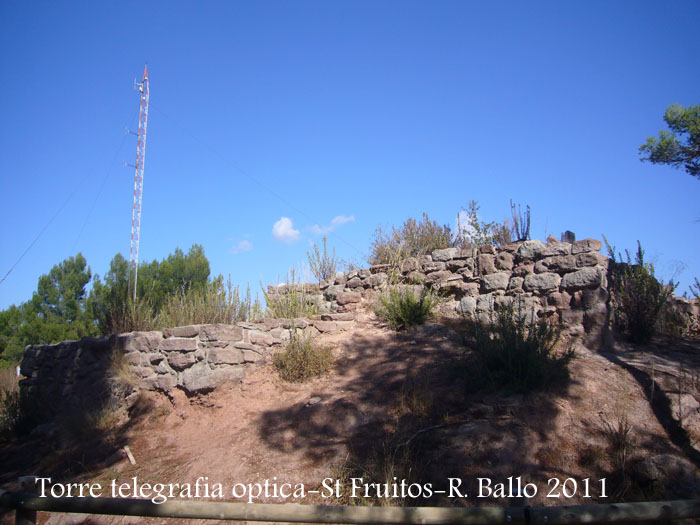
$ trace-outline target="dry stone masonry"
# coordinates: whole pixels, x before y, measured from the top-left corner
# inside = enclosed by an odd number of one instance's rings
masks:
[[[269,296],[301,291],[320,306],[320,319],[265,320],[249,323],[186,326],[151,332],[136,332],[42,346],[27,346],[20,370],[26,378],[19,382],[22,390],[58,409],[83,406],[86,399],[98,400],[110,392],[110,372],[114,367],[114,351],[127,363],[138,388],[170,394],[176,388],[192,395],[211,391],[223,382],[240,381],[250,366],[267,359],[289,340],[292,326],[307,335],[346,330],[352,326],[356,311],[364,304],[370,304],[391,284],[432,286],[444,295],[443,311],[483,322],[491,321],[498,306],[512,304],[523,311],[561,323],[568,339],[580,339],[592,349],[607,345],[611,317],[608,288],[609,258],[600,254],[601,242],[591,238],[567,244],[551,239],[547,244],[533,240],[496,247],[492,246],[465,249],[449,248],[403,261],[400,266],[378,265],[337,275],[334,279],[316,284],[272,286],[268,289]],[[676,309],[696,331],[700,331],[698,301],[674,298]]]
[[[323,311],[334,312],[353,312],[364,302],[369,302],[390,283],[428,285],[441,291],[448,301],[443,310],[484,322],[491,321],[496,308],[517,301],[514,306],[537,315],[550,317],[555,321],[562,320],[566,333],[570,336],[585,338],[587,344],[600,345],[608,320],[608,306],[607,275],[609,259],[599,253],[602,245],[598,240],[586,239],[572,243],[550,242],[546,244],[538,240],[533,240],[496,247],[490,245],[467,249],[451,248],[436,250],[432,254],[407,259],[397,268],[387,265],[378,265],[338,275],[332,280],[322,282],[318,285],[293,285],[312,295]],[[268,288],[268,294],[284,294],[290,291],[290,286]]]
[[[307,319],[281,320],[269,319],[248,323],[182,326],[161,331],[134,332],[99,338],[84,338],[79,341],[67,341],[52,345],[35,345],[27,347],[21,365],[21,374],[26,377],[20,383],[21,389],[57,410],[85,407],[86,401],[101,401],[90,397],[108,396],[114,376],[115,355],[128,366],[130,376],[137,389],[159,391],[167,394],[177,388],[191,395],[211,391],[223,382],[238,381],[243,378],[249,366],[265,360],[291,338],[292,324],[299,335],[313,336],[321,333],[348,330],[352,324],[352,317],[345,314],[327,314],[316,320]]]

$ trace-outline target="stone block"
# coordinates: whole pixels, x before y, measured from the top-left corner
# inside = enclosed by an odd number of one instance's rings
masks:
[[[475,272],[475,268],[476,260],[474,259],[465,259],[465,266],[456,270],[457,273],[465,277],[473,277]]]
[[[512,276],[509,281],[507,289],[507,293],[523,293],[523,287],[524,277]]]
[[[351,289],[355,289],[363,286],[362,278],[361,280],[358,276],[351,278],[346,284],[347,287]]]
[[[543,256],[548,246],[538,240],[529,240],[523,242],[518,249],[517,253],[519,260],[527,260],[534,261]]]
[[[576,265],[578,267],[589,267],[598,265],[598,259],[600,255],[599,253],[591,252],[578,253],[575,257]]]
[[[513,276],[520,277],[525,277],[530,274],[534,273],[534,263],[524,263],[514,267],[512,271]]]
[[[577,269],[576,258],[569,255],[560,255],[556,256],[546,257],[540,260],[535,264],[534,269],[535,273],[545,273],[550,272],[565,273],[574,271]]]
[[[446,282],[453,274],[447,270],[438,271],[431,273],[427,274],[425,278],[425,282],[429,284],[439,283]]]
[[[171,367],[176,370],[182,370],[189,367],[193,365],[197,362],[197,358],[194,353],[189,352],[185,353],[177,352],[173,352],[168,355],[168,362]]]
[[[461,268],[465,267],[467,264],[466,260],[462,259],[455,259],[446,262],[446,268],[451,271],[455,272]]]
[[[257,350],[257,347],[248,342],[244,342],[240,341],[242,342],[237,342],[233,343],[233,348],[235,348],[245,350]]]
[[[213,390],[222,383],[229,381],[240,381],[245,373],[243,367],[239,366],[224,366],[220,368],[212,369],[205,363],[198,363],[198,364],[186,370],[182,374],[182,386],[185,391],[190,394],[204,393]]]
[[[507,288],[510,278],[510,273],[505,272],[497,273],[486,275],[482,278],[481,289],[482,293],[487,293],[492,292],[498,290],[504,290]]]
[[[573,243],[571,249],[571,253],[574,255],[581,253],[590,252],[599,252],[602,247],[602,242],[596,239],[584,239]]]
[[[131,352],[124,354],[124,359],[127,364],[134,366],[134,365],[139,366],[142,364],[145,364],[146,361],[142,352],[135,351],[137,352]],[[26,376],[29,375],[25,373],[24,368],[24,359],[22,363],[21,373]]]
[[[336,300],[340,306],[347,305],[353,303],[359,303],[361,300],[361,296],[359,292],[345,291],[337,294]]]
[[[587,267],[572,273],[567,273],[562,280],[562,287],[569,292],[586,289],[593,289],[601,286],[603,275],[601,269],[598,267]]]
[[[391,268],[391,264],[376,264],[378,265],[374,265],[369,268],[371,274],[384,273],[388,272]]]
[[[476,298],[471,296],[465,296],[460,300],[458,308],[459,313],[471,318],[475,316],[477,302]]]
[[[542,253],[542,257],[561,256],[571,255],[571,245],[567,243],[563,243],[555,242],[557,243],[548,244]]]
[[[322,333],[332,332],[336,330],[336,323],[332,321],[313,321],[313,325]]]
[[[489,274],[496,273],[495,260],[495,256],[490,254],[479,254],[477,260],[478,267],[480,275],[485,275]]]
[[[352,321],[355,319],[355,315],[349,312],[347,313],[337,313],[325,314],[321,316],[321,320],[326,321]]]
[[[268,333],[259,332],[255,331],[251,331],[249,335],[250,337],[250,341],[253,345],[268,346],[272,346],[276,342],[272,335]]]
[[[568,308],[570,304],[571,296],[565,291],[561,292],[555,291],[547,295],[547,306],[553,306],[559,308]]]
[[[211,363],[218,364],[238,364],[243,362],[243,351],[239,349],[210,349],[208,359]]]
[[[282,324],[281,320],[277,319],[269,318],[264,318],[262,324],[264,328],[261,329],[264,331],[270,331],[274,329],[279,328]]]
[[[169,366],[167,360],[164,360],[159,363],[154,369],[157,374],[175,374],[174,370]]]
[[[402,274],[406,274],[413,271],[417,271],[421,268],[416,258],[409,258],[403,261],[402,261],[400,266],[400,270]]]
[[[523,289],[527,292],[532,292],[534,291],[542,293],[553,291],[558,289],[562,278],[557,273],[543,273],[541,274],[531,274],[525,277],[523,284]]]
[[[512,270],[514,258],[512,254],[507,252],[501,252],[496,255],[495,263],[496,269],[509,271]]]
[[[436,262],[432,261],[428,261],[423,263],[421,267],[423,272],[427,274],[433,272],[442,271],[446,269],[446,263],[438,261]]]
[[[252,350],[247,349],[243,351],[243,358],[244,362],[249,363],[254,363],[259,361],[263,359],[263,355],[259,352]]]
[[[432,257],[433,261],[442,261],[444,262],[453,259],[458,256],[459,252],[459,248],[447,248],[445,249],[434,250],[432,253]]]
[[[201,325],[190,325],[184,326],[171,328],[167,328],[163,330],[163,335],[165,338],[176,337],[194,337],[198,336],[200,331]]]
[[[194,352],[197,348],[197,343],[196,339],[190,338],[170,338],[168,339],[161,339],[158,344],[158,349],[162,351],[171,352]]]
[[[149,363],[153,365],[156,365],[162,361],[166,357],[162,354],[158,353],[146,353],[148,354],[143,354],[145,360]]]
[[[409,283],[421,283],[425,281],[426,277],[425,275],[421,273],[416,271],[412,271],[406,275],[406,281]]]
[[[177,380],[175,376],[171,375],[158,375],[156,381],[157,389],[166,393],[171,391],[177,384]]]
[[[333,285],[328,287],[324,292],[324,297],[328,300],[332,300],[336,299],[337,295],[345,289],[345,284],[341,285]]]
[[[388,282],[388,277],[386,273],[373,273],[370,278],[369,281],[372,287],[380,287],[384,285]]]
[[[122,347],[127,350],[135,350],[145,352],[153,351],[159,348],[160,343],[162,340],[162,332],[134,332],[130,334],[126,334],[125,345]]]
[[[220,340],[231,341],[239,341],[243,339],[243,331],[240,326],[227,324],[213,324],[209,325],[203,325],[200,330],[200,339],[204,341]]]

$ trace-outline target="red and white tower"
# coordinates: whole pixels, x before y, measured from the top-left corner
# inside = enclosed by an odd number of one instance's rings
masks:
[[[130,271],[129,284],[134,301],[136,298],[139,252],[140,229],[141,217],[143,184],[146,144],[148,114],[149,98],[149,79],[146,65],[143,76],[142,83],[137,84],[140,94],[140,102],[139,125],[137,139],[137,149],[135,169],[134,197],[132,219],[131,236],[130,259],[129,265]]]

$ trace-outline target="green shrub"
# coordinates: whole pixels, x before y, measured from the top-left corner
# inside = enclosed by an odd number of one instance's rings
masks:
[[[313,247],[315,252],[307,252],[307,257],[311,271],[319,282],[323,280],[328,280],[334,277],[335,275],[338,262],[336,258],[335,250],[334,248],[332,257],[328,255],[327,248],[327,239],[324,235],[323,240],[323,254],[321,255],[319,248],[315,243]]]
[[[511,304],[496,308],[495,319],[491,323],[483,324],[469,321],[466,343],[471,353],[467,353],[468,367],[470,379],[478,384],[483,380],[496,388],[502,388],[514,392],[525,392],[542,389],[562,381],[568,379],[568,364],[574,354],[571,349],[558,356],[555,349],[560,333],[560,326],[555,326],[543,319],[535,321],[535,314],[524,312],[520,301],[515,307]]]
[[[689,286],[691,292],[696,299],[700,300],[700,279],[699,281],[697,277],[694,279],[694,283]]]
[[[440,226],[437,222],[430,220],[427,214],[423,212],[423,220],[419,222],[412,218],[407,219],[401,228],[397,229],[393,227],[391,233],[384,232],[381,226],[377,228],[374,240],[371,247],[370,264],[395,264],[406,258],[430,253],[435,250],[450,247],[452,243],[452,229],[447,225]]]
[[[273,362],[283,380],[293,382],[302,382],[308,379],[322,375],[331,369],[333,362],[333,357],[330,348],[318,346],[307,336],[299,336],[293,328],[291,339],[285,350],[274,355]]]
[[[626,250],[626,262],[618,262],[615,257],[615,250],[604,237],[612,265],[611,280],[610,286],[615,314],[615,321],[619,329],[626,333],[631,341],[637,343],[646,343],[656,334],[662,311],[673,293],[675,286],[671,281],[668,285],[661,284],[655,277],[653,265],[644,261],[644,252],[639,241],[634,264]]]
[[[379,297],[378,303],[375,307],[375,313],[380,317],[386,320],[392,328],[396,330],[405,329],[422,324],[427,320],[434,316],[436,308],[439,303],[439,298],[428,288],[422,286],[419,294],[409,287],[399,288],[393,287]]]

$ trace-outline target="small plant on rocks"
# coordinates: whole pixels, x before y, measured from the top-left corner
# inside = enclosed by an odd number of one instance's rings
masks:
[[[615,319],[619,328],[626,333],[631,341],[637,343],[646,343],[656,334],[662,311],[673,293],[675,286],[671,281],[667,286],[656,280],[654,273],[654,266],[644,261],[644,252],[639,241],[634,263],[632,262],[630,254],[626,251],[626,262],[617,262],[614,249],[603,235],[613,267],[611,287],[613,294],[613,302],[615,309]]]
[[[396,330],[407,329],[423,323],[434,316],[437,307],[440,299],[427,287],[421,287],[419,293],[408,287],[401,288],[393,287],[379,297],[378,303],[375,307],[375,313],[380,317],[386,320],[391,327]]]
[[[338,262],[336,258],[335,249],[333,249],[333,255],[329,256],[327,249],[327,239],[324,235],[323,240],[323,251],[322,255],[318,247],[315,243],[313,247],[314,252],[307,252],[307,257],[311,271],[318,281],[328,280],[334,277],[335,275]]]

